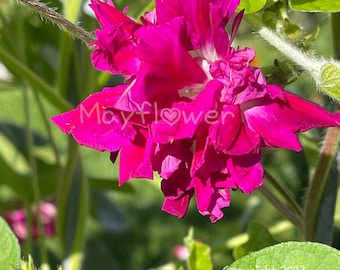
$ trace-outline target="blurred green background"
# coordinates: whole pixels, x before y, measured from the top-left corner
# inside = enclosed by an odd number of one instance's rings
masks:
[[[160,180],[156,175],[154,180],[134,180],[118,188],[117,165],[110,162],[109,155],[79,146],[77,157],[72,160],[69,149],[76,148],[69,137],[63,134],[49,122],[48,118],[64,111],[44,95],[39,84],[30,82],[33,73],[53,91],[57,93],[74,106],[92,92],[101,90],[104,85],[115,85],[123,79],[95,71],[90,62],[90,49],[79,40],[75,40],[55,26],[13,1],[0,0],[0,62],[4,63],[0,70],[0,215],[19,208],[29,209],[37,198],[35,189],[39,187],[39,199],[55,202],[61,215],[57,218],[63,234],[45,238],[51,269],[55,269],[69,254],[79,231],[83,231],[85,248],[83,269],[152,269],[172,262],[181,265],[173,253],[174,246],[182,243],[190,228],[194,228],[195,238],[211,246],[215,269],[220,269],[234,261],[233,249],[246,241],[245,234],[251,221],[256,221],[266,227],[274,229],[273,235],[277,241],[300,240],[301,236],[257,190],[250,197],[238,191],[232,192],[232,205],[224,211],[226,217],[212,225],[207,217],[202,217],[197,211],[193,199],[188,214],[180,220],[161,211],[163,196],[160,190]],[[324,131],[316,130],[300,136],[305,149],[299,153],[278,149],[265,150],[263,157],[264,167],[279,180],[282,185],[291,192],[298,202],[302,201],[312,167],[317,158],[319,143]],[[292,14],[294,22],[304,26],[304,32],[314,34],[320,25],[319,35],[311,47],[315,53],[326,57],[332,55],[330,36],[329,18],[326,14]],[[272,66],[274,59],[285,60],[279,53],[261,40],[244,21],[235,42],[235,46],[248,46],[257,49],[257,66]],[[307,75],[301,74],[293,84],[286,86],[287,90],[318,101],[325,98],[315,93],[313,84]],[[76,22],[89,31],[98,28],[96,20],[81,8],[74,12]],[[41,242],[35,240],[22,243],[23,257],[31,252],[38,266],[41,259]],[[143,1],[114,1],[119,9],[129,6],[129,15],[136,16],[149,2]],[[55,0],[44,1],[60,13],[64,12],[62,3]],[[63,183],[68,164],[74,165],[68,186]],[[340,245],[337,231],[333,245]],[[340,225],[340,216],[337,210],[336,226]],[[8,65],[14,59],[21,65]],[[11,59],[4,61],[5,55]]]

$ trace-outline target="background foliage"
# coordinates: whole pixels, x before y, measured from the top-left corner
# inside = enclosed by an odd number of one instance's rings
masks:
[[[191,205],[186,217],[181,220],[160,211],[163,199],[159,186],[161,180],[134,180],[118,188],[117,165],[110,162],[108,153],[102,153],[80,147],[70,138],[64,135],[48,121],[50,117],[73,107],[92,92],[101,90],[103,86],[119,84],[123,78],[94,70],[90,60],[90,49],[81,41],[76,39],[15,1],[1,1],[0,2],[0,209],[0,215],[22,208],[27,211],[28,237],[21,245],[22,257],[27,258],[30,253],[36,265],[54,270],[63,263],[65,269],[102,269],[153,269],[166,264],[174,268],[188,266],[176,257],[173,248],[178,245],[186,244],[191,253],[188,265],[191,269],[220,269],[251,252],[280,242],[305,240],[303,233],[283,217],[272,202],[259,190],[248,196],[236,191],[232,195],[232,204],[225,212],[225,217],[216,224],[211,224],[209,219],[198,214],[195,205]],[[306,197],[305,193],[318,161],[320,143],[325,135],[325,130],[315,130],[300,136],[305,149],[299,153],[283,150],[266,150],[262,158],[266,169],[302,208]],[[303,73],[253,32],[251,25],[243,21],[235,45],[254,47],[258,52],[256,65],[263,67],[268,79],[286,86],[288,90],[332,108],[328,99],[314,91],[315,87],[308,75]],[[333,56],[331,24],[329,14],[289,11],[289,19],[286,23],[286,34],[301,47],[312,50],[318,55],[326,57]],[[332,174],[335,181],[327,193],[332,202],[324,204],[325,223],[316,228],[323,233],[317,240],[338,248],[340,244],[340,211],[338,206],[334,212],[337,189],[337,168],[334,164]],[[58,215],[56,222],[57,233],[53,236],[40,235],[39,239],[33,239],[30,228],[34,226],[31,207],[43,200],[56,204]],[[99,26],[82,0],[62,1],[50,0],[41,1],[75,23],[80,21],[82,27],[91,32]],[[262,15],[270,23],[280,18],[278,10],[285,4],[280,1],[242,1],[243,7],[250,13],[266,8]],[[115,0],[118,9],[129,6],[128,14],[136,18],[150,1]],[[300,10],[337,11],[338,1],[330,6],[325,5],[330,1],[313,1],[321,6],[317,8],[291,0],[291,7]],[[268,181],[265,186],[276,196],[284,201],[277,189]],[[196,260],[202,256],[206,259],[204,268],[200,268]],[[42,233],[42,223],[38,222],[39,228]],[[194,229],[194,234],[188,233],[190,228]],[[334,236],[332,231],[334,219]]]

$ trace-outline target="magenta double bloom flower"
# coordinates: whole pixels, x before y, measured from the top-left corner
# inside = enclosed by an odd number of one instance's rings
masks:
[[[153,172],[157,171],[163,180],[161,186],[165,199],[162,209],[179,217],[184,217],[190,200],[195,193],[198,211],[203,215],[208,215],[213,223],[223,217],[222,209],[230,204],[230,190],[238,189],[249,194],[263,184],[264,172],[261,162],[261,148],[278,147],[298,151],[302,149],[296,134],[314,127],[339,126],[340,114],[331,114],[322,108],[290,93],[275,85],[268,85],[260,69],[252,67],[250,63],[255,58],[255,50],[248,48],[237,50],[230,46],[242,18],[242,12],[234,17],[231,36],[226,31],[226,25],[233,17],[240,0],[155,0],[156,8],[144,15],[139,24],[117,9],[111,1],[92,0],[90,5],[95,12],[102,29],[96,31],[97,40],[92,45],[96,48],[92,55],[93,64],[97,69],[127,76],[123,85],[106,88],[89,96],[75,109],[52,118],[53,122],[64,132],[71,134],[79,144],[102,151],[109,151],[114,162],[119,151],[119,183],[122,184],[133,178],[153,178]]]

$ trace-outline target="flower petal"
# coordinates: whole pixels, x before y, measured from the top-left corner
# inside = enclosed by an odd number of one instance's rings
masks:
[[[315,127],[339,126],[340,120],[340,113],[332,114],[321,107],[316,105],[290,93],[285,92],[286,101],[277,99],[273,100],[267,97],[254,101],[252,107],[244,111],[245,118],[248,125],[253,131],[259,133],[264,140],[267,146],[276,147],[280,147],[300,151],[302,148],[295,133],[305,131]]]
[[[221,209],[230,205],[230,195],[228,189],[218,189],[213,185],[214,179],[208,178],[210,179],[201,179],[195,176],[195,188],[197,207],[199,211],[202,215],[206,215],[210,216],[211,222],[215,222],[223,217],[223,213]]]
[[[100,0],[92,0],[89,6],[93,9],[100,24],[103,29],[110,29],[114,25],[123,25],[125,30],[130,33],[132,33],[133,28],[134,28],[139,25],[133,20],[120,11],[116,8],[111,0],[106,1],[104,2]]]
[[[193,188],[193,181],[190,176],[189,171],[184,162],[183,162],[175,172],[167,179],[163,179],[161,183],[161,188],[165,196],[165,200],[162,207],[162,210],[177,216],[180,218],[184,216],[187,211],[189,202],[193,194],[194,189]]]
[[[104,90],[91,95],[76,107],[77,108],[51,118],[51,119],[64,133],[71,134],[79,144],[102,151],[108,151],[113,152],[118,150],[122,146],[130,145],[135,135],[135,131],[130,125],[122,123],[120,119],[111,112],[107,114],[106,108],[113,105],[117,100],[126,86],[118,86],[114,88],[107,88]]]
[[[153,160],[153,169],[159,172],[160,176],[165,179],[168,179],[174,172],[178,170],[181,163],[186,164],[191,163],[192,155],[191,149],[192,143],[190,140],[177,140],[170,144],[158,144],[156,148],[155,153]],[[188,167],[188,165],[185,166]]]
[[[236,156],[248,154],[252,152],[260,147],[260,136],[247,127],[247,125],[242,122],[235,139],[233,143],[230,147],[225,153],[233,156],[236,155]]]
[[[224,105],[222,110],[221,115],[218,121],[210,126],[209,131],[209,138],[212,142],[216,150],[217,151],[222,152],[220,151],[226,152],[227,150],[236,138],[241,122],[241,112],[239,106],[229,105]]]
[[[97,47],[96,48],[91,55],[93,66],[99,70],[109,71],[114,74],[122,74],[129,75],[136,74],[138,70],[140,63],[139,59],[137,57],[136,46],[131,42],[131,38],[126,36],[123,29],[121,25],[113,25],[111,29],[105,30],[99,30],[95,31],[97,38],[97,40],[90,45]]]
[[[147,100],[151,102],[158,101],[158,108],[171,107],[172,102],[180,100],[178,92],[181,89],[190,85],[203,83],[207,77],[202,69],[195,61],[181,43],[181,39],[182,34],[185,29],[183,18],[177,18],[164,25],[159,25],[151,27],[141,27],[135,34],[138,39],[138,50],[139,58],[142,63],[135,82],[131,89],[132,99],[139,103]]]
[[[179,218],[183,218],[187,212],[190,200],[193,195],[193,191],[192,191],[176,199],[171,199],[166,197],[164,201],[161,209],[166,212],[173,215],[177,216]]]
[[[120,153],[119,174],[119,185],[123,184],[127,181],[133,178],[144,178],[153,179],[153,175],[152,164],[151,160],[153,152],[153,145],[151,141],[146,139],[146,135],[147,131],[140,129],[136,135],[133,141],[129,146],[125,146],[121,147]]]
[[[260,152],[254,153],[241,156],[235,156],[231,157],[228,161],[228,168],[230,175],[230,180],[235,183],[235,185],[239,188],[244,192],[248,194],[252,193],[256,189],[260,187],[263,183],[264,171],[261,162],[261,157]]]

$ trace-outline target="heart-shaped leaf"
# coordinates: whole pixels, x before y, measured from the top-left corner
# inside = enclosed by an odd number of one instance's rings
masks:
[[[285,270],[287,269],[310,270],[315,269],[320,270],[339,269],[340,261],[340,252],[332,247],[320,243],[304,242],[287,242],[278,244],[252,253],[236,261],[229,266],[225,268],[225,270],[250,269],[281,269]]]
[[[4,219],[0,217],[0,270],[2,270],[19,269],[20,259],[20,247],[18,241],[18,240]]]

